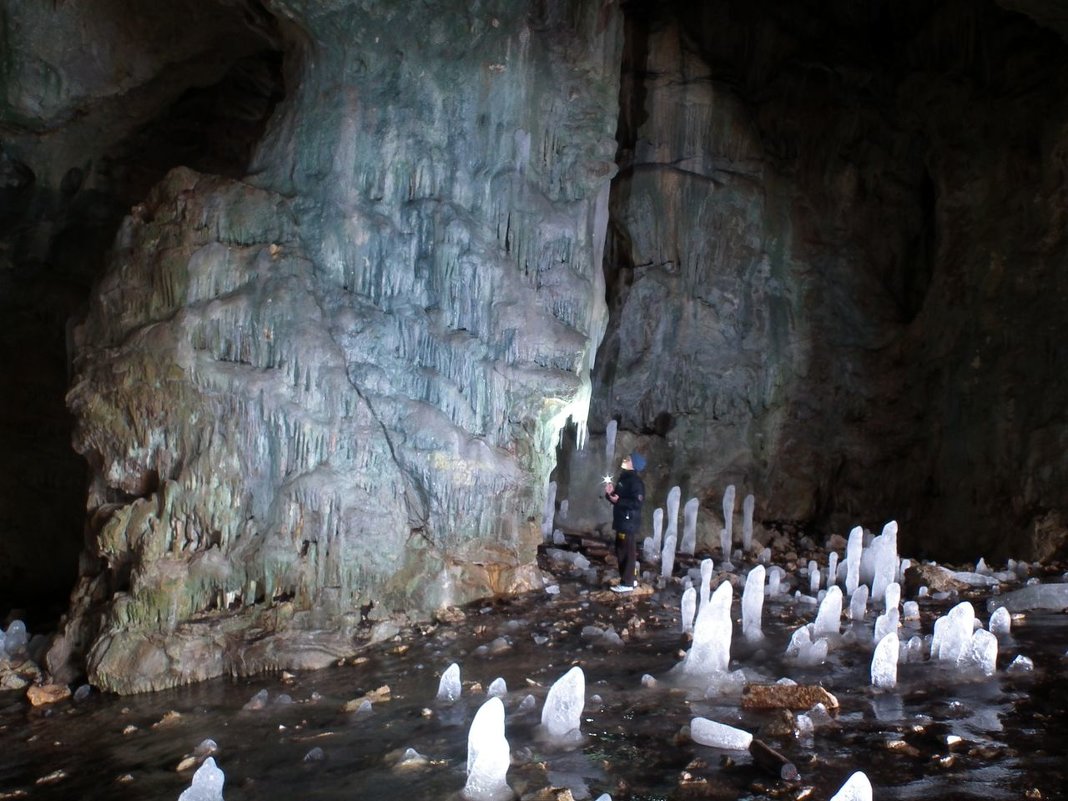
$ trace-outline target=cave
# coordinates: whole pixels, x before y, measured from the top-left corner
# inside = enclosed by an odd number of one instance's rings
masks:
[[[5,86],[8,99],[0,143],[0,305],[5,321],[0,355],[10,374],[0,401],[0,528],[0,608],[40,626],[54,625],[67,606],[85,544],[87,467],[85,459],[70,448],[73,423],[64,401],[70,378],[69,323],[85,312],[92,286],[101,276],[120,221],[172,167],[181,166],[238,179],[247,174],[252,152],[275,105],[284,97],[283,56],[274,18],[253,6],[241,13],[210,3],[181,3],[166,12],[134,9],[118,1],[72,12],[66,25],[84,24],[85,47],[100,41],[115,49],[95,61],[89,54],[50,64],[69,71],[58,97],[46,98],[39,85],[19,85],[13,72]],[[26,60],[39,56],[42,67],[61,52],[46,45],[48,14],[4,12],[5,49]],[[138,61],[143,72],[122,85],[111,76],[133,71]],[[144,48],[158,52],[146,63]],[[22,113],[28,106],[37,116]]]
[[[904,552],[918,559],[1053,561],[1066,555],[1064,351],[1058,336],[1064,305],[1067,25],[1054,7],[1036,0],[909,2],[560,2],[443,4],[344,3],[316,10],[287,2],[189,0],[150,10],[112,1],[5,8],[0,37],[10,54],[0,84],[0,276],[8,389],[0,403],[0,612],[59,627],[49,666],[64,681],[86,674],[110,691],[137,692],[270,665],[322,666],[348,653],[368,622],[540,587],[535,561],[550,478],[569,531],[609,534],[598,486],[610,421],[621,449],[648,455],[647,486],[658,504],[673,485],[702,504],[701,542],[713,548],[724,487],[752,494],[764,532],[800,531],[823,538],[898,520]],[[302,634],[329,630],[313,647]]]

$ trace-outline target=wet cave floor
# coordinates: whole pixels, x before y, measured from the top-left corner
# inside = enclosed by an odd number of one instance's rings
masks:
[[[822,665],[801,667],[783,657],[791,632],[815,618],[816,606],[787,597],[764,603],[763,641],[751,645],[740,635],[740,590],[735,592],[730,670],[757,684],[783,679],[824,686],[841,706],[810,735],[798,736],[790,712],[743,709],[738,690],[706,698],[673,686],[669,674],[690,643],[680,632],[680,580],[625,596],[607,591],[606,569],[596,563],[588,571],[557,575],[559,590],[473,604],[436,623],[418,625],[338,666],[315,672],[214,680],[189,687],[133,697],[101,695],[32,709],[21,692],[0,693],[0,799],[176,799],[189,785],[205,740],[215,741],[214,759],[225,774],[226,800],[402,798],[408,801],[459,799],[464,786],[468,729],[494,678],[505,680],[506,735],[513,756],[507,782],[520,798],[595,800],[604,792],[616,799],[829,799],[857,769],[870,777],[876,799],[1068,799],[1068,654],[1068,614],[1043,612],[1014,616],[1011,635],[1000,637],[996,674],[986,677],[927,662],[900,665],[896,689],[875,691],[869,684],[874,611],[861,624],[843,620],[843,633],[853,628],[856,642],[835,647]],[[540,735],[540,713],[549,686],[577,664],[587,680],[581,743],[570,748],[547,743]],[[749,730],[796,765],[801,778],[788,783],[756,766],[749,754],[696,745],[685,732],[696,715]],[[921,620],[903,624],[901,637],[930,635],[934,619],[962,599],[971,600],[981,621],[989,618],[988,591],[920,602]],[[441,674],[453,662],[460,665],[463,693],[452,705],[435,700]],[[1033,671],[1006,669],[1018,654],[1033,660]],[[262,709],[244,708],[262,690],[268,698]],[[598,632],[610,627],[623,638],[614,646]],[[410,747],[426,760],[401,760]],[[676,576],[697,565],[696,560],[676,566]],[[351,711],[365,695],[371,709]]]

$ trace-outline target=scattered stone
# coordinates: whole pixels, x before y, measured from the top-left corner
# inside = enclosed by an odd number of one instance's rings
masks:
[[[837,709],[839,705],[837,698],[823,687],[812,685],[749,684],[744,688],[741,701],[742,708],[751,709],[779,709],[808,710],[820,703],[828,709]]]
[[[55,784],[65,779],[68,775],[66,771],[62,769],[59,769],[37,779],[35,784],[40,785],[48,785]]]
[[[901,753],[913,758],[918,758],[922,755],[919,749],[903,740],[897,739],[887,742],[887,749],[896,753]]]
[[[71,690],[67,685],[59,684],[48,684],[44,685],[33,685],[28,688],[26,694],[29,701],[34,707],[56,703],[67,699],[71,697]]]
[[[749,746],[749,751],[755,764],[764,770],[785,781],[791,782],[798,781],[800,777],[796,767],[787,757],[761,740],[753,738]]]
[[[176,724],[183,718],[179,712],[171,710],[165,713],[161,719],[152,725],[153,729],[161,728],[171,726]]]
[[[376,703],[380,703],[391,700],[391,690],[389,685],[384,685],[364,695],[349,701],[344,704],[343,711],[348,712],[357,711],[364,702]]]
[[[942,592],[961,592],[968,589],[967,584],[954,578],[952,571],[938,565],[927,563],[929,564],[912,565],[905,572],[905,593],[909,596],[915,596],[921,586],[926,586],[931,593]]]
[[[458,625],[462,623],[466,620],[466,613],[460,608],[453,606],[439,608],[433,614],[433,619],[440,624],[451,625]]]
[[[796,723],[794,714],[790,709],[780,708],[773,710],[769,717],[768,721],[762,725],[760,731],[762,735],[769,737],[790,737],[794,736],[796,729]]]
[[[522,801],[575,801],[573,794],[569,788],[545,787],[531,794],[523,796]]]

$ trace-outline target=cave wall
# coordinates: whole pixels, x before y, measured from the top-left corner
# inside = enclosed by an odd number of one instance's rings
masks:
[[[716,543],[720,497],[728,482],[757,496],[757,519],[832,533],[897,518],[908,554],[946,558],[1048,557],[1065,539],[1065,350],[1058,337],[1064,313],[1065,25],[1049,2],[648,2],[411,3],[188,0],[149,10],[122,0],[29,4],[0,0],[0,308],[7,322],[0,348],[18,387],[0,398],[0,583],[14,602],[34,586],[76,583],[64,628],[48,659],[61,681],[86,666],[98,687],[136,692],[220,674],[331,664],[395,610],[421,615],[443,604],[538,586],[533,557],[550,470],[572,512],[562,525],[586,529],[608,523],[598,478],[634,446],[648,454],[649,515],[675,483],[701,501],[704,544]],[[604,425],[617,419],[616,453],[605,453]]]
[[[123,217],[170,168],[179,164],[234,177],[245,174],[251,151],[278,96],[281,81],[277,31],[249,11],[204,0],[182,0],[157,7],[112,0],[98,2],[26,3],[0,1],[0,256],[0,357],[6,377],[0,399],[0,615],[27,616],[32,626],[53,625],[69,595],[84,544],[87,473],[85,460],[71,449],[72,420],[63,400],[70,380],[69,321],[83,314],[92,284],[102,273],[109,248]]]
[[[69,621],[48,659],[59,676],[74,670],[84,654],[93,684],[121,692],[154,689],[219,674],[326,665],[356,649],[364,624],[400,611],[422,616],[444,605],[541,585],[534,558],[554,442],[564,420],[586,412],[593,351],[606,322],[601,257],[613,163],[621,21],[618,7],[579,2],[451,4],[295,3],[269,3],[285,52],[285,90],[242,180],[181,168],[173,170],[124,219],[84,320],[73,332],[74,370],[67,402],[75,418],[74,445],[90,464],[88,564],[76,587]]]
[[[720,499],[727,483],[757,495],[757,518],[843,535],[857,522],[873,528],[897,518],[905,553],[947,559],[1048,557],[1064,544],[1068,489],[1062,452],[1067,434],[1063,375],[1068,359],[1060,339],[1066,307],[1063,162],[1068,52],[1058,35],[992,3],[798,4],[708,2],[701,5],[638,3],[629,6],[620,127],[620,173],[614,181],[606,269],[611,319],[595,368],[591,449],[598,454],[606,420],[617,419],[625,447],[640,446],[652,455],[647,483],[653,505],[662,505],[670,485],[702,499],[711,547],[721,524]],[[599,473],[592,463],[573,484],[580,496]],[[597,518],[596,511],[569,521],[576,526]]]

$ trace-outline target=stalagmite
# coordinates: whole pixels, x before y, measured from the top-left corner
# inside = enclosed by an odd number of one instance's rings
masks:
[[[733,540],[733,529],[736,487],[732,484],[727,487],[724,493],[722,504],[724,520],[725,540],[728,545],[723,554],[724,561],[730,561],[730,544]]]
[[[742,552],[748,554],[752,548],[752,542],[754,526],[755,497],[751,494],[747,494],[743,501]]]
[[[743,636],[750,642],[754,642],[763,638],[762,625],[762,616],[765,586],[765,569],[763,565],[758,565],[751,569],[746,579],[741,603]]]
[[[863,772],[858,771],[850,776],[835,795],[831,797],[830,801],[873,801],[873,793],[871,783]]]
[[[572,739],[580,735],[581,716],[585,703],[585,677],[581,667],[575,666],[553,684],[548,692],[542,712],[541,722],[548,735],[555,739]]]
[[[679,549],[680,553],[691,555],[694,553],[696,546],[696,537],[697,517],[699,506],[699,500],[696,498],[691,498],[686,503],[684,509],[684,524],[683,535]]]
[[[840,633],[843,597],[839,587],[833,586],[827,592],[820,604],[814,626],[813,634],[815,638],[829,636],[836,636]]]
[[[459,699],[461,693],[460,666],[456,663],[451,663],[443,673],[440,679],[437,695],[437,700],[451,703]]]
[[[863,549],[863,530],[860,526],[856,526],[850,532],[847,543],[845,594],[852,598],[860,583],[860,565]]]
[[[492,697],[481,706],[473,719],[468,736],[467,779],[462,796],[469,801],[507,801],[515,796],[505,780],[510,763],[510,750],[505,734],[505,716],[503,703],[500,698]]]
[[[872,685],[881,689],[887,689],[895,687],[897,682],[897,667],[899,656],[899,640],[896,633],[891,632],[879,640],[873,655],[870,668],[871,680]]]
[[[693,631],[694,621],[697,604],[697,593],[696,589],[692,587],[688,587],[684,592],[681,601],[681,629],[682,633],[688,633]]]

